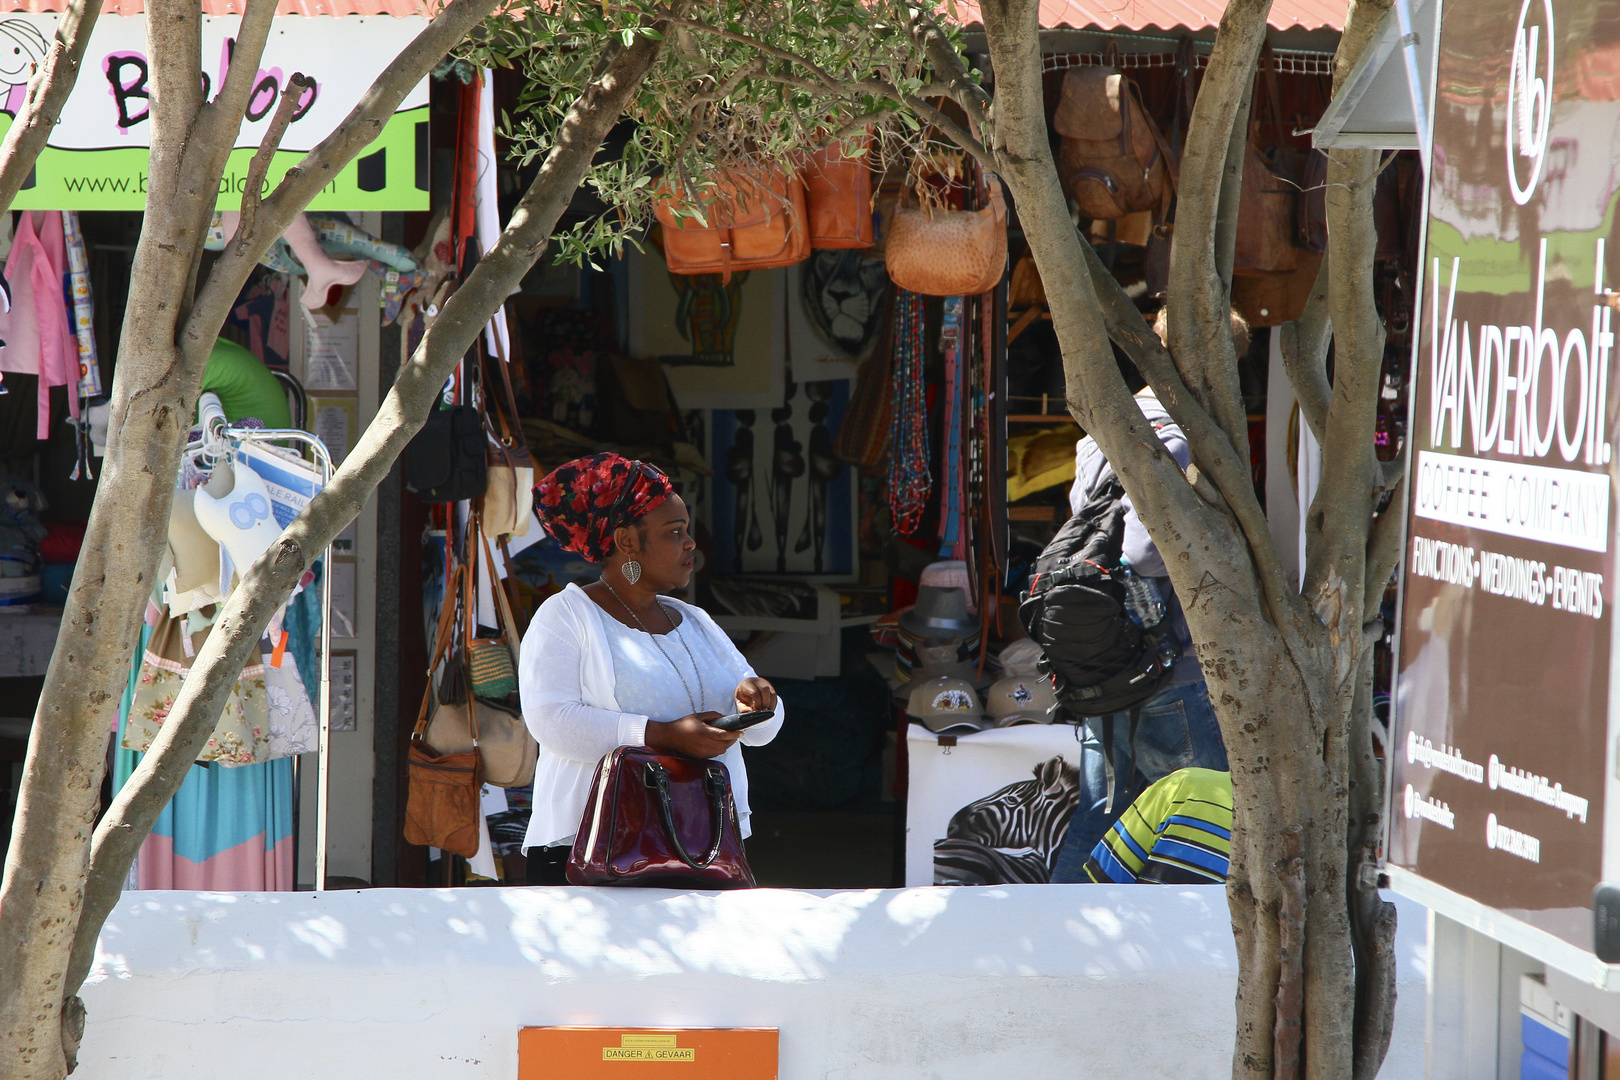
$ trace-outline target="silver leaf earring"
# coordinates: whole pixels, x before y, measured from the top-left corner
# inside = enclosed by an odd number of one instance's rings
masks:
[[[639,580],[641,576],[642,570],[640,563],[635,560],[626,560],[621,567],[621,573],[627,582],[632,585],[636,584]]]

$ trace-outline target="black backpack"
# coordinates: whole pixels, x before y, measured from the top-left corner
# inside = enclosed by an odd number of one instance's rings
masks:
[[[434,406],[423,426],[406,447],[403,456],[406,487],[426,503],[454,502],[483,495],[487,486],[486,441],[482,418],[477,408],[468,404],[445,408]]]
[[[1168,683],[1180,649],[1151,582],[1133,574],[1121,561],[1124,526],[1123,488],[1117,478],[1110,477],[1058,532],[1036,560],[1028,591],[1022,595],[1018,615],[1027,632],[1043,651],[1038,670],[1051,678],[1056,696],[1071,722],[1079,723],[1086,717],[1101,717],[1111,804],[1113,791],[1113,713],[1130,712],[1132,745],[1140,707]]]

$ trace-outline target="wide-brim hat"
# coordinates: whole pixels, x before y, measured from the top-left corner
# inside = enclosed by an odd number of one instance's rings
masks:
[[[970,616],[965,595],[960,588],[940,586],[924,586],[919,589],[916,605],[900,615],[900,626],[915,637],[934,640],[966,637],[978,632],[978,622]]]

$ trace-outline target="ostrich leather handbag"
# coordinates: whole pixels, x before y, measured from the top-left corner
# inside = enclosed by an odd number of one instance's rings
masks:
[[[1101,220],[1117,219],[1138,211],[1155,211],[1160,219],[1168,209],[1174,186],[1174,161],[1161,133],[1143,106],[1138,91],[1130,79],[1114,68],[1088,66],[1071,68],[1064,76],[1060,101],[1052,125],[1062,138],[1059,168],[1066,188],[1073,196],[1083,217]]]
[[[755,888],[755,883],[746,858],[727,769],[722,762],[661,753],[650,748],[620,746],[600,761],[566,871],[570,884],[717,889]]]
[[[885,251],[885,259],[890,279],[898,286],[915,293],[937,296],[977,295],[995,289],[1004,274],[1007,254],[1006,209],[999,180],[989,177],[989,206],[974,211],[936,211],[929,215],[913,200],[896,207]]]
[[[857,157],[846,157],[838,143],[815,153],[801,174],[806,188],[810,246],[814,249],[869,249],[874,243],[871,170],[868,153]],[[870,148],[871,138],[868,134],[858,144],[864,148]]]
[[[733,272],[784,267],[806,260],[810,252],[804,182],[797,176],[766,164],[723,169],[699,206],[677,195],[665,181],[654,200],[655,216],[662,226],[663,251],[669,271],[678,274],[720,273],[727,283]]]

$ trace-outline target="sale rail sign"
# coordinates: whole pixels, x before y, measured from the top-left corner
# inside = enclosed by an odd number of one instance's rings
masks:
[[[80,75],[34,171],[12,204],[18,209],[143,210],[148,180],[150,79],[146,15],[103,15],[95,25]],[[218,208],[240,209],[250,161],[270,123],[278,97],[295,72],[315,79],[314,89],[305,92],[269,169],[263,195],[342,121],[390,61],[428,24],[425,16],[358,16],[334,17],[276,16],[257,71],[246,115],[220,185]],[[428,83],[425,79],[409,92],[374,141],[311,201],[310,210],[424,210],[428,208]],[[0,138],[9,127],[24,98],[27,81],[55,35],[60,13],[17,13],[0,15]],[[240,16],[202,16],[204,93],[212,98],[231,65]]]
[[[1592,951],[1592,890],[1606,876],[1605,827],[1620,803],[1609,791],[1615,773],[1616,699],[1614,612],[1616,537],[1616,308],[1620,298],[1620,6],[1589,0],[1452,0],[1441,7],[1433,93],[1433,142],[1419,292],[1420,330],[1413,370],[1408,527],[1403,572],[1395,719],[1388,753],[1392,791],[1386,859],[1396,888],[1549,962],[1603,980]]]

